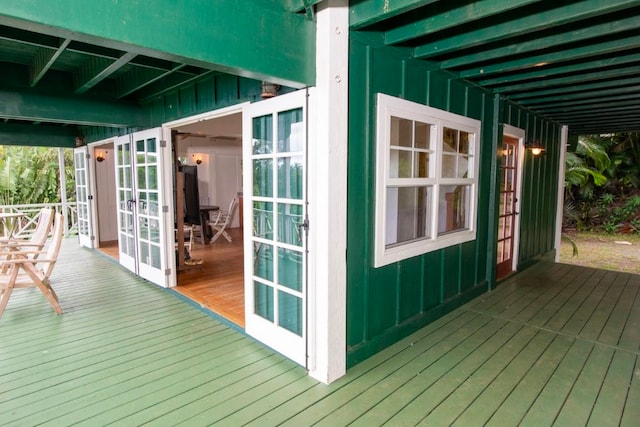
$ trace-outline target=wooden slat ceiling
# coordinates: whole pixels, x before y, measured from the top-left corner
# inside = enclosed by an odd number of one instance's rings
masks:
[[[480,86],[512,100],[569,127],[571,133],[578,134],[640,130],[640,0],[584,0],[580,1],[496,0],[350,0],[350,17],[352,30],[380,33],[387,45],[409,49],[415,58],[430,62]],[[43,88],[70,95],[97,98],[138,104],[207,74],[218,72],[214,65],[183,63],[172,57],[152,57],[116,48],[112,45],[99,46],[82,41],[0,24],[0,71],[3,76],[1,85],[18,84],[37,92]],[[304,13],[312,19],[319,0],[272,0],[293,13]],[[14,122],[16,117],[0,117],[0,122]]]
[[[458,76],[512,100],[569,127],[572,134],[585,134],[640,130],[640,0],[620,0],[544,1],[536,0],[356,0],[352,3],[351,26],[354,30],[381,33],[386,45],[410,48],[415,58],[432,62]]]

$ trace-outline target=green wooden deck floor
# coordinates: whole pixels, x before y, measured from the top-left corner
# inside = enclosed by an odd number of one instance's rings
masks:
[[[189,425],[356,425],[365,426],[384,425],[564,425],[637,425],[640,418],[640,276],[543,262],[355,367],[347,375],[329,386],[313,381],[302,368],[212,318],[171,293],[140,280],[97,253],[78,248],[73,240],[66,241],[52,281],[66,314],[57,316],[37,290],[16,290],[0,322],[0,425],[45,425]]]

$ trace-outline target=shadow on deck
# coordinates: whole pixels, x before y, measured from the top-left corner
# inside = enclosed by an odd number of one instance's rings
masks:
[[[640,416],[640,276],[559,264],[541,263],[501,284],[495,291],[483,295],[349,370],[346,376],[328,386],[312,380],[303,369],[171,294],[132,275],[98,253],[79,248],[72,239],[65,241],[52,281],[66,314],[57,316],[37,289],[16,290],[0,322],[0,419],[3,425],[139,424],[176,425],[241,424],[270,425],[418,425],[551,425],[635,425]]]

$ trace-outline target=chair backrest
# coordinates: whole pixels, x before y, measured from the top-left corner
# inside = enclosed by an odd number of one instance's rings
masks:
[[[33,243],[37,245],[43,245],[47,238],[49,234],[54,215],[53,209],[49,208],[43,208],[40,212],[38,218],[38,222],[34,231],[29,240],[29,242]]]
[[[56,213],[53,228],[52,238],[46,253],[46,259],[51,262],[46,262],[44,267],[42,270],[47,279],[51,274],[59,253],[64,233],[64,217],[61,213]]]
[[[238,203],[238,199],[237,197],[233,197],[230,203],[229,208],[227,212],[227,215],[226,222],[230,224],[233,218],[234,212],[236,208]]]

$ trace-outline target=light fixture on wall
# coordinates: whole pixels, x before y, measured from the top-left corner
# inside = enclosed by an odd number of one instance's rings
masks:
[[[263,81],[261,85],[261,98],[263,99],[275,97],[280,87],[279,85]]]
[[[545,150],[545,148],[542,144],[538,139],[535,139],[528,142],[527,141],[526,147],[534,156],[538,156],[542,154]]]
[[[96,161],[99,162],[103,162],[106,158],[106,152],[104,152],[100,150],[101,151],[97,151],[96,156]]]
[[[191,156],[194,158],[196,164],[199,165],[202,163],[202,154],[197,153]]]

